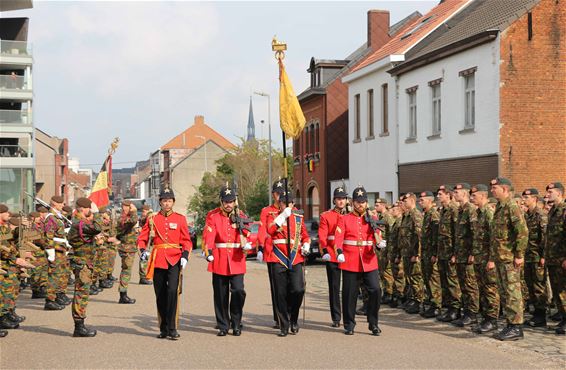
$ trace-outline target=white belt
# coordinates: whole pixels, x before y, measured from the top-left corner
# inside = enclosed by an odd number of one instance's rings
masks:
[[[344,245],[353,246],[371,246],[373,245],[373,241],[364,241],[348,240],[344,240],[343,243]]]
[[[287,240],[285,239],[276,239],[272,241],[274,245],[275,244],[287,244]],[[292,238],[290,241],[291,244],[294,244],[294,240]]]
[[[62,238],[54,237],[53,240],[54,241],[61,244],[67,244],[68,242],[66,238]]]
[[[216,248],[240,248],[240,243],[215,243]]]
[[[335,240],[335,236],[333,235],[331,235],[327,237],[327,240]]]

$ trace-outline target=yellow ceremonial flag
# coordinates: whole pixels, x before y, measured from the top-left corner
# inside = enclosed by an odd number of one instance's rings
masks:
[[[295,139],[300,136],[305,125],[306,120],[287,74],[281,59],[279,60],[280,78],[280,122],[281,128],[285,133],[287,137]]]

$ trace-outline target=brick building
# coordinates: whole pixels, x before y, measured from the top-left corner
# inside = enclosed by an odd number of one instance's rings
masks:
[[[54,195],[64,196],[66,202],[69,202],[69,187],[68,148],[69,146],[68,139],[52,136],[35,127],[34,134],[35,162],[35,190],[38,197],[48,201]]]

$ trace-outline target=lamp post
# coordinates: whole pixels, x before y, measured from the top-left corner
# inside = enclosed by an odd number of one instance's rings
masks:
[[[207,154],[206,141],[207,141],[206,137],[205,137],[201,135],[196,135],[195,137],[199,138],[203,140],[204,152],[205,169],[205,173],[208,172],[207,161]]]
[[[254,91],[254,94],[257,95],[267,97],[268,107],[268,149],[269,153],[268,166],[268,197],[271,203],[272,197],[271,193],[272,179],[272,150],[271,129],[271,125],[270,102],[270,95],[264,92],[260,91]]]

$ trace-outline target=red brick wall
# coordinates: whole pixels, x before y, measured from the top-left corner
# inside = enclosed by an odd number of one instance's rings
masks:
[[[499,171],[501,175],[511,178],[518,192],[532,186],[542,189],[551,181],[566,181],[566,12],[566,1],[543,0],[531,10],[532,16],[532,39],[528,41],[528,13],[524,14],[502,33],[500,37],[501,60],[500,67],[500,150]]]

